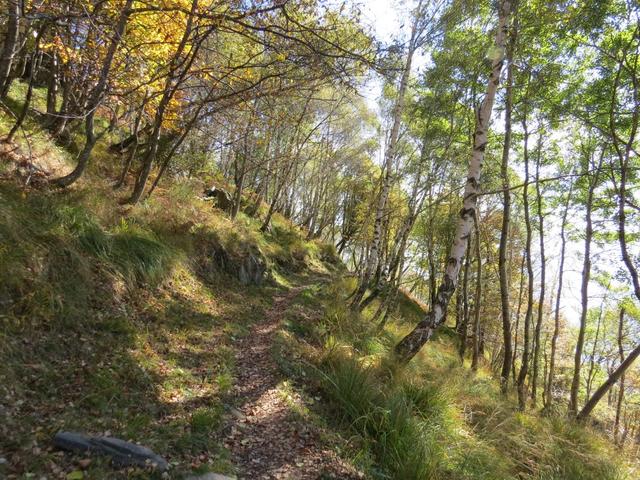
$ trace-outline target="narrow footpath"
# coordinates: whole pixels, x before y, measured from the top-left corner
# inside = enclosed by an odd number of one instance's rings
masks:
[[[266,313],[262,321],[255,324],[248,335],[237,342],[235,386],[232,393],[238,407],[232,410],[231,424],[227,428],[225,444],[232,454],[232,460],[238,470],[238,479],[289,479],[293,480],[318,479],[358,479],[363,478],[323,443],[317,427],[302,421],[291,412],[291,398],[285,400],[278,386],[283,379],[272,356],[271,349],[275,335],[286,311],[295,297],[302,291],[304,287],[296,287],[275,297],[273,305]],[[293,402],[303,403],[302,398],[294,398]]]

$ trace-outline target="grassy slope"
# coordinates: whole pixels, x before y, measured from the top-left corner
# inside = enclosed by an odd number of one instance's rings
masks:
[[[106,153],[108,137],[98,144],[89,176],[69,191],[22,189],[9,173],[14,168],[2,159],[0,186],[0,459],[0,477],[37,478],[46,474],[61,478],[78,468],[71,460],[50,449],[50,437],[61,428],[97,434],[108,432],[118,437],[136,440],[167,456],[174,465],[172,478],[194,470],[233,471],[219,439],[234,373],[234,339],[247,333],[249,325],[269,307],[273,294],[295,280],[295,272],[304,267],[322,270],[323,245],[303,240],[295,228],[276,214],[271,233],[261,234],[259,221],[241,213],[236,223],[197,198],[203,183],[183,181],[159,190],[146,204],[132,208],[118,207],[118,199],[125,194],[111,191],[108,180],[115,177],[119,161]],[[260,288],[243,286],[216,268],[212,261],[213,245],[222,244],[231,254],[242,256],[248,247],[261,249],[271,267],[272,279]],[[59,173],[72,163],[75,144],[64,148],[54,145],[34,118],[29,117],[25,129],[30,141],[18,138],[23,154],[30,150],[39,164]],[[132,471],[116,473],[95,459],[86,471],[85,478],[148,478],[148,473]],[[11,117],[0,113],[0,132],[7,132]],[[19,99],[24,86],[16,85],[13,94]],[[37,90],[37,104],[43,103],[42,92]]]
[[[381,333],[368,319],[377,306],[373,305],[362,316],[353,314],[345,305],[347,295],[355,286],[353,279],[339,278],[329,285],[321,286],[300,297],[298,308],[293,308],[281,337],[280,353],[292,376],[327,401],[309,413],[309,419],[330,425],[351,441],[351,458],[375,478],[416,479],[466,479],[605,480],[637,478],[638,467],[613,450],[607,440],[597,433],[567,420],[562,416],[543,416],[535,412],[519,413],[515,398],[503,399],[499,391],[499,386],[485,369],[475,374],[459,363],[453,335],[447,330],[441,331],[406,368],[401,369],[389,357],[390,350],[421,316],[420,307],[405,298],[395,319]],[[301,369],[297,358],[304,358],[306,367]]]
[[[78,467],[73,460],[49,449],[51,435],[60,429],[110,434],[141,442],[168,457],[174,465],[172,478],[194,470],[233,471],[219,438],[234,372],[234,342],[268,308],[274,293],[297,281],[309,269],[322,270],[323,246],[303,241],[295,228],[278,216],[272,234],[260,234],[258,221],[242,214],[235,223],[195,198],[201,183],[181,182],[159,190],[150,201],[133,209],[117,207],[117,197],[104,179],[115,177],[117,162],[105,152],[105,142],[99,144],[89,177],[69,192],[23,191],[12,181],[0,180],[0,455],[8,461],[0,466],[0,475],[64,477]],[[494,381],[484,371],[475,377],[457,364],[453,339],[443,333],[406,370],[400,370],[387,357],[393,343],[422,312],[413,302],[402,302],[399,318],[379,333],[364,317],[354,316],[345,308],[345,295],[354,285],[337,274],[333,282],[309,286],[288,313],[273,351],[285,376],[282,395],[295,392],[305,399],[304,406],[292,403],[293,413],[322,426],[331,443],[372,478],[504,479],[509,478],[556,479],[625,478],[622,459],[616,457],[598,436],[560,420],[515,412],[512,401],[501,401]],[[209,266],[212,243],[220,243],[242,256],[242,244],[260,248],[272,265],[273,279],[261,288],[244,286]],[[71,161],[73,149],[54,146],[31,117],[26,126],[34,156],[52,166],[62,168]],[[86,478],[148,478],[150,474],[133,470],[117,474],[95,459],[84,474]],[[0,114],[0,133],[11,122]]]

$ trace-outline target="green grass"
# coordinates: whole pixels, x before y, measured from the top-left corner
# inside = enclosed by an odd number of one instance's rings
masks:
[[[11,474],[19,478],[57,477],[78,470],[77,457],[61,456],[49,448],[52,436],[59,430],[74,430],[91,434],[108,434],[142,443],[168,458],[172,465],[172,479],[197,471],[233,472],[233,467],[220,438],[235,372],[234,340],[247,334],[252,323],[263,316],[274,292],[282,288],[274,281],[260,287],[242,286],[225,272],[213,268],[204,276],[204,267],[212,267],[207,241],[213,238],[235,255],[241,255],[249,249],[262,249],[270,266],[278,266],[277,254],[287,247],[275,244],[279,237],[265,238],[259,231],[259,221],[243,215],[236,223],[198,198],[203,184],[190,180],[166,182],[149,201],[131,208],[118,207],[118,200],[127,193],[113,192],[110,186],[120,163],[108,154],[107,145],[113,139],[107,136],[97,145],[88,175],[68,191],[24,188],[11,177],[11,164],[1,162],[7,177],[0,180],[0,414],[0,456],[8,461],[0,465],[0,478]],[[25,127],[36,162],[46,161],[67,168],[73,161],[75,142],[62,146],[54,145],[35,117],[28,115]],[[93,460],[85,473],[85,479],[152,478],[147,471],[116,471],[101,460]],[[294,282],[288,269],[278,267],[283,284]],[[3,132],[12,122],[8,116],[0,113],[0,128]],[[16,81],[11,93],[18,98],[24,86]],[[309,262],[316,262],[314,246],[309,242]],[[274,220],[278,228],[290,228],[280,216]],[[42,91],[36,90],[36,108],[42,103]],[[16,138],[24,153],[27,147],[23,137]]]
[[[382,332],[369,322],[367,312],[363,315],[354,314],[347,306],[345,298],[354,286],[354,279],[340,279],[315,290],[312,295],[299,297],[296,308],[292,308],[283,331],[281,352],[294,352],[288,363],[281,361],[289,375],[298,377],[297,387],[303,391],[309,389],[309,377],[314,378],[315,388],[327,401],[327,405],[315,407],[315,414],[341,436],[350,439],[350,457],[373,479],[427,479],[494,480],[517,479],[542,480],[613,480],[633,478],[623,456],[617,454],[600,434],[560,417],[518,413],[514,399],[501,397],[496,380],[485,369],[475,374],[461,365],[457,357],[455,340],[445,331],[435,337],[407,367],[397,365],[390,352],[397,341],[423,314],[422,309],[405,298],[399,314]],[[307,376],[303,378],[295,367],[295,356],[301,356],[313,368],[306,368]]]

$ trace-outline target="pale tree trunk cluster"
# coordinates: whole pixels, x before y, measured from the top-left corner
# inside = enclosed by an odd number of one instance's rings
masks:
[[[496,55],[493,59],[485,96],[477,111],[473,147],[463,199],[463,204],[456,230],[454,241],[436,297],[424,319],[396,346],[396,353],[399,359],[405,362],[410,360],[431,337],[436,329],[444,323],[449,302],[455,290],[459,272],[467,249],[467,239],[471,234],[476,213],[477,198],[480,191],[480,179],[490,120],[496,93],[499,83],[505,56],[505,50],[509,27],[509,20],[512,4],[509,0],[500,2],[497,31],[495,41]]]
[[[382,266],[380,259],[380,253],[383,231],[383,223],[386,211],[387,203],[394,179],[393,166],[400,129],[402,121],[401,117],[404,107],[414,54],[418,46],[416,43],[420,18],[420,14],[416,13],[413,20],[406,58],[399,84],[397,96],[392,112],[391,126],[385,150],[382,177],[382,183],[376,207],[372,239],[368,249],[367,261],[357,289],[353,295],[351,305],[356,309],[363,309],[361,302],[372,282],[374,275],[380,278]],[[376,280],[374,288],[380,288]]]

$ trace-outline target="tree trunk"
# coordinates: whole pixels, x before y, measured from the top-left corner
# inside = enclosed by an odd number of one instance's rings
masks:
[[[474,313],[473,338],[473,351],[471,368],[473,371],[477,371],[481,349],[480,326],[480,313],[482,289],[482,269],[481,246],[479,223],[477,216],[478,209],[476,211],[476,215],[474,215],[475,239],[477,265]]]
[[[69,78],[65,78],[65,73],[63,69],[59,67],[59,79],[62,89],[62,101],[60,109],[57,114],[53,119],[50,126],[51,135],[54,137],[60,137],[65,129],[68,120],[71,101],[71,97],[72,83]]]
[[[591,398],[589,398],[582,410],[578,413],[576,418],[580,421],[586,419],[597,405],[602,398],[610,389],[622,376],[633,363],[638,356],[640,356],[640,343],[629,354],[625,359],[608,378],[594,393]]]
[[[503,0],[499,6],[499,17],[495,43],[498,53],[493,61],[491,73],[489,77],[486,94],[481,103],[476,116],[476,129],[474,133],[473,150],[469,165],[462,206],[452,247],[436,297],[424,319],[406,336],[399,342],[395,349],[397,357],[404,362],[408,362],[432,336],[434,331],[445,322],[448,304],[455,289],[459,271],[466,251],[467,241],[473,226],[473,218],[476,213],[477,196],[480,189],[480,175],[487,141],[487,135],[497,88],[499,84],[505,52],[505,45],[511,8],[511,1]]]
[[[523,328],[523,349],[521,366],[518,375],[517,382],[517,388],[519,408],[523,412],[526,408],[526,381],[529,369],[530,355],[530,327],[532,318],[533,304],[533,286],[534,277],[531,254],[532,230],[530,216],[529,197],[528,193],[529,181],[529,165],[528,144],[529,134],[525,117],[522,122],[524,133],[524,151],[523,149],[525,172],[525,178],[523,190],[523,196],[524,216],[526,228],[526,245],[525,252],[526,256],[527,278],[527,304]]]
[[[523,303],[524,283],[524,272],[526,259],[526,255],[524,252],[522,255],[520,269],[520,276],[518,300],[514,329],[514,339],[513,356],[511,364],[514,385],[517,381],[516,364],[518,348],[518,337],[522,303]]]
[[[595,374],[596,358],[596,352],[602,324],[605,303],[606,301],[606,293],[600,306],[596,329],[596,331],[592,349],[589,360],[589,370],[587,375],[586,384],[586,398],[589,398],[591,394],[591,390]],[[607,292],[610,285],[610,283],[607,287]]]
[[[79,179],[86,168],[92,151],[97,139],[94,132],[94,118],[96,111],[102,100],[107,87],[108,78],[110,73],[116,51],[122,39],[131,11],[133,0],[127,0],[121,12],[117,22],[114,34],[111,39],[98,79],[98,81],[91,94],[86,108],[87,114],[85,121],[85,144],[78,158],[78,162],[76,168],[67,175],[59,178],[54,181],[60,187],[67,187]]]
[[[2,52],[0,58],[0,101],[6,98],[10,84],[11,68],[14,61],[17,50],[19,37],[21,12],[21,0],[7,0],[7,6],[8,18],[6,28],[6,32]]]
[[[501,390],[503,394],[507,394],[509,376],[511,368],[512,356],[512,346],[509,293],[509,277],[507,269],[507,259],[506,255],[508,244],[511,203],[511,193],[509,189],[509,155],[511,146],[512,128],[511,121],[513,96],[512,92],[513,84],[513,58],[517,34],[517,14],[514,10],[514,23],[506,56],[507,70],[505,101],[505,128],[501,167],[501,174],[503,193],[503,211],[498,261],[500,287],[503,340],[503,360],[501,372]]]
[[[55,119],[56,106],[58,95],[58,72],[59,68],[58,63],[58,56],[56,52],[51,53],[51,60],[48,83],[47,93],[46,112],[48,117],[47,124],[52,124]]]
[[[633,150],[635,156],[634,145],[640,121],[640,81],[634,80],[632,84],[633,108],[630,120],[630,129],[627,142],[623,142],[616,132],[616,121],[618,117],[615,110],[616,106],[617,91],[622,71],[625,67],[624,60],[619,61],[618,69],[615,79],[613,98],[609,114],[609,124],[612,142],[618,158],[618,164],[620,176],[617,188],[618,204],[618,239],[623,261],[630,275],[635,296],[640,302],[640,281],[635,263],[628,250],[626,230],[626,210],[627,194],[626,187],[630,157]]]
[[[120,175],[113,189],[117,189],[124,185],[126,177],[130,169],[132,163],[137,153],[140,142],[140,126],[144,112],[144,108],[147,102],[148,96],[148,90],[147,90],[135,118],[133,130],[134,143],[127,157]]]
[[[531,393],[532,407],[535,408],[537,404],[537,386],[539,375],[539,366],[541,331],[544,315],[545,288],[546,282],[546,267],[545,250],[544,227],[544,217],[542,209],[542,198],[540,176],[541,153],[542,133],[539,132],[538,143],[535,180],[536,178],[536,193],[538,224],[539,230],[538,230],[540,254],[540,290],[534,340],[535,344],[533,359],[533,375],[531,385],[532,386]]]
[[[622,406],[624,400],[625,378],[624,371],[620,377],[614,426],[614,440],[618,446],[622,446],[623,442],[619,435]],[[618,333],[617,338],[619,355],[621,364],[624,362],[623,331],[624,324],[625,308],[622,306],[619,316]]]
[[[555,370],[555,363],[557,348],[557,342],[560,332],[560,309],[563,285],[565,256],[566,250],[566,229],[568,212],[573,188],[573,182],[569,189],[563,213],[560,234],[561,241],[560,258],[557,289],[556,293],[554,317],[554,329],[552,337],[548,374],[548,380],[544,397],[545,399],[545,407],[548,408],[552,405],[553,396],[552,398]]]
[[[15,135],[22,126],[29,110],[33,93],[34,82],[37,72],[36,63],[36,59],[40,52],[40,42],[47,29],[47,25],[43,25],[39,31],[38,31],[34,49],[32,56],[32,66],[30,72],[28,86],[22,108],[17,118],[15,123],[6,137],[6,142],[12,142]]]
[[[456,307],[455,312],[456,310],[455,323],[454,328],[456,332],[459,332],[463,321],[463,309],[462,292],[462,288],[458,288],[456,295]]]
[[[465,260],[463,272],[462,295],[462,321],[459,326],[458,334],[460,339],[459,350],[459,354],[461,362],[464,362],[464,358],[466,349],[468,325],[469,319],[469,308],[468,287],[470,263],[470,255],[468,252],[465,256]],[[471,236],[468,239],[467,251],[471,250],[470,249]]]
[[[597,172],[595,178],[590,180],[587,194],[585,220],[586,220],[585,241],[581,291],[581,312],[579,332],[574,357],[574,372],[571,386],[569,406],[569,415],[575,415],[578,411],[578,398],[580,383],[580,376],[588,310],[588,285],[590,280],[591,266],[590,251],[593,234],[592,215],[592,209],[594,192],[597,182],[598,174]]]

